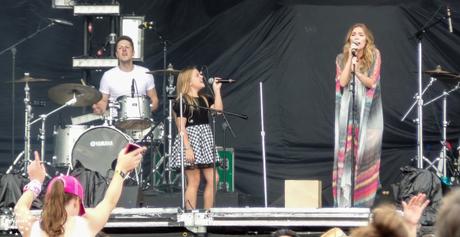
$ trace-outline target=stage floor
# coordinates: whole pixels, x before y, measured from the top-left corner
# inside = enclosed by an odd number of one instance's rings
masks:
[[[201,235],[207,233],[232,235],[239,234],[264,235],[280,228],[289,228],[295,230],[303,235],[316,236],[328,229],[335,227],[339,227],[345,230],[355,227],[368,225],[370,210],[365,208],[252,208],[214,208],[207,210],[197,210],[184,212],[181,208],[115,208],[104,230],[108,234],[130,234],[130,236],[145,234],[164,233],[180,233],[185,236],[189,233]],[[4,213],[0,218],[2,220],[0,228],[6,233],[16,233],[16,228],[12,216]],[[39,215],[40,211],[34,211],[34,214]]]

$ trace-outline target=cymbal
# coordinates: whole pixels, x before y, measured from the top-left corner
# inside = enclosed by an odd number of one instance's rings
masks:
[[[164,73],[167,74],[178,75],[180,72],[180,70],[178,70],[169,68],[167,69],[154,70],[152,71],[146,72],[147,74],[160,75]]]
[[[71,106],[78,107],[82,107],[91,105],[97,102],[102,98],[102,94],[97,90],[95,88],[75,83],[66,83],[55,86],[48,90],[48,97],[54,102],[58,104],[64,104],[70,100],[75,96],[77,97],[77,102]]]
[[[452,72],[446,71],[442,69],[440,65],[438,65],[434,70],[430,70],[424,71],[424,73],[432,77],[440,79],[451,79],[457,77],[458,75]]]
[[[28,76],[25,76],[21,78],[13,81],[8,81],[4,83],[23,83],[40,82],[46,82],[51,81],[51,80],[43,78],[36,78]]]

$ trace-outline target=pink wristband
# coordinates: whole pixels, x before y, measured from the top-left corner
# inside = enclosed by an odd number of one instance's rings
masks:
[[[33,180],[28,183],[28,184],[24,186],[23,191],[24,192],[28,191],[32,191],[34,195],[34,198],[37,198],[41,192],[42,188],[42,183],[40,181],[36,180]]]

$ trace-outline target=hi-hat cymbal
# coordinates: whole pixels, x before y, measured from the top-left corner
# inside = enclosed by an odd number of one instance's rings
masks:
[[[147,74],[160,75],[164,73],[169,75],[173,74],[171,75],[178,75],[180,72],[180,70],[179,70],[168,68],[169,69],[165,69],[155,70],[147,72]]]
[[[431,77],[433,77],[439,79],[452,79],[458,76],[455,73],[443,70],[439,64],[434,70],[428,70],[423,72]]]
[[[73,98],[74,96],[77,97],[77,102],[71,106],[78,107],[82,107],[91,105],[97,102],[102,98],[102,94],[94,88],[87,86],[75,83],[64,83],[66,84],[61,84],[54,87],[48,90],[48,97],[54,102],[58,104],[64,104]]]
[[[23,83],[40,82],[47,82],[51,81],[51,80],[43,78],[36,78],[29,76],[25,76],[21,78],[13,81],[8,81],[4,83]]]

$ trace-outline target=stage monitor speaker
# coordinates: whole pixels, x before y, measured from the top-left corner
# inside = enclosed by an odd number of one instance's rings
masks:
[[[220,163],[217,167],[217,171],[219,175],[219,181],[217,186],[217,190],[220,191],[224,190],[228,192],[234,192],[234,163],[235,159],[234,154],[234,149],[232,148],[227,148],[226,147],[225,152],[222,147],[217,147],[217,149],[220,159]]]
[[[320,208],[322,203],[321,198],[321,181],[317,180],[285,180],[285,208]]]
[[[141,190],[139,186],[135,185],[131,185],[127,186],[124,186],[122,192],[121,196],[118,202],[117,207],[132,208],[140,207],[139,206],[139,204],[141,200]]]

